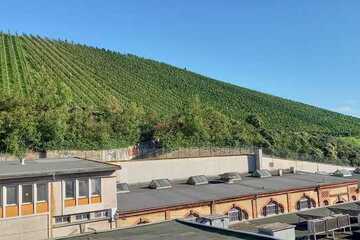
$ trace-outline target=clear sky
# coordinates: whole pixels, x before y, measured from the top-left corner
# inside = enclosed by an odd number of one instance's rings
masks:
[[[66,39],[85,44],[102,47],[154,59],[194,71],[214,78],[264,92],[360,117],[360,0],[337,1],[333,0],[250,0],[246,1],[236,0],[182,0],[178,1],[154,0],[70,0],[12,0],[0,2],[0,30],[13,32],[37,34],[54,38]]]

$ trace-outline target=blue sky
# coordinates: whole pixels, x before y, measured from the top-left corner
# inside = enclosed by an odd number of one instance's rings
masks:
[[[264,92],[360,117],[360,1],[306,0],[301,1],[291,0],[250,1],[230,0],[225,1],[199,0],[195,1],[135,0],[123,1],[109,0],[105,1],[79,0],[42,0],[22,1],[12,0],[2,2],[0,6],[0,30],[13,32],[37,34],[54,38],[59,38],[120,51],[158,60],[197,72],[221,80]]]

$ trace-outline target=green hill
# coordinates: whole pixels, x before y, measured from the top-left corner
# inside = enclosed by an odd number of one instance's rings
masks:
[[[197,96],[203,105],[211,107],[233,121],[240,123],[247,129],[248,134],[257,134],[262,138],[269,141],[270,148],[274,148],[276,144],[280,149],[282,136],[290,138],[294,136],[305,136],[307,142],[310,136],[315,136],[319,138],[335,137],[360,136],[360,119],[262,93],[219,81],[182,69],[177,68],[170,65],[132,55],[126,55],[111,51],[67,42],[26,35],[17,36],[1,33],[0,38],[0,94],[5,95],[15,95],[31,99],[33,90],[38,88],[40,83],[38,74],[44,71],[61,86],[67,86],[71,93],[75,104],[81,107],[91,107],[99,110],[112,96],[125,106],[131,103],[135,103],[144,108],[146,112],[153,112],[164,118],[172,116],[180,111],[185,104]],[[262,126],[254,126],[249,116],[261,121]],[[257,144],[253,140],[249,140],[248,144]],[[300,146],[302,141],[303,137],[299,137]]]

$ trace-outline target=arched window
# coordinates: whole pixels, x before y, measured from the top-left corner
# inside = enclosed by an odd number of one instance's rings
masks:
[[[324,206],[328,206],[329,204],[328,200],[324,200],[323,202]]]
[[[275,201],[270,201],[267,205],[263,207],[263,216],[268,216],[277,214],[285,212],[284,211],[284,207],[280,204]]]
[[[356,201],[357,199],[358,198],[354,195],[351,197],[353,201]]]
[[[303,196],[297,203],[297,208],[298,210],[302,210],[316,207],[316,204],[314,200],[306,196]]]
[[[235,208],[231,208],[228,212],[229,221],[232,222],[246,220],[248,219],[248,213],[240,208],[234,207]]]

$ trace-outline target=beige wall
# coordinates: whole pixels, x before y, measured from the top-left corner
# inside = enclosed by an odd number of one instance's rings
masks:
[[[290,160],[277,158],[267,157],[269,156],[263,156],[262,161],[262,168],[265,169],[271,170],[282,169],[287,169],[291,167],[293,167],[297,170],[299,170],[311,172],[321,171],[328,172],[333,172],[337,170],[338,169],[347,169],[352,170],[355,168],[351,167],[347,167],[329,164],[321,163],[310,162],[308,161]]]
[[[101,177],[101,187],[102,191],[101,199],[102,199],[101,203],[81,205],[79,205],[72,207],[63,207],[63,181],[57,181],[52,183],[53,195],[53,199],[52,204],[53,202],[52,212],[54,216],[73,214],[108,209],[117,208],[116,185],[116,175],[115,175]]]
[[[213,157],[201,158],[170,159],[156,160],[137,160],[122,162],[117,162],[116,164],[121,165],[122,169],[117,171],[117,179],[121,182],[134,183],[151,181],[153,179],[163,178],[174,179],[183,179],[194,175],[198,175],[202,174],[207,175],[217,175],[226,172],[231,172],[236,171],[244,173],[254,170],[255,166],[255,160],[254,156],[248,155],[244,155],[240,156]]]
[[[69,226],[59,227],[53,228],[53,238],[63,237],[68,236],[72,236],[77,235],[82,233],[86,233],[110,230],[111,228],[110,224],[107,220],[105,221],[100,221],[88,223],[78,224],[73,225]],[[81,227],[83,230],[83,232],[81,232]]]
[[[0,240],[40,240],[48,238],[48,214],[42,214],[44,215],[39,215],[24,217],[18,217],[10,219],[0,220]]]

